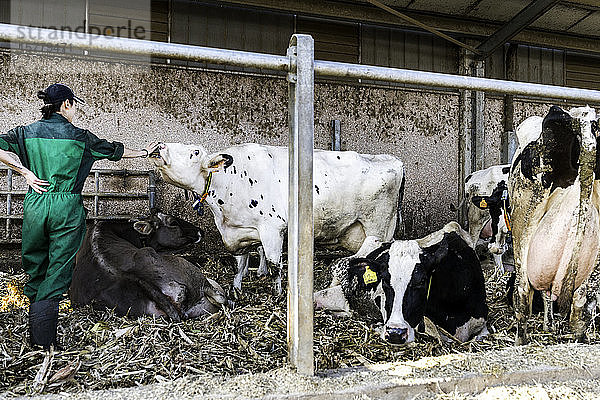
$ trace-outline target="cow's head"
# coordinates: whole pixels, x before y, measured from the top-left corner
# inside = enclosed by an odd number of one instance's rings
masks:
[[[145,245],[153,248],[158,251],[179,250],[191,244],[200,242],[203,236],[203,231],[192,224],[184,220],[161,212],[155,209],[153,209],[149,217],[135,221],[133,225],[134,229],[145,238]]]
[[[205,172],[209,162],[207,152],[201,146],[193,145],[187,145],[179,143],[161,143],[156,151],[150,155],[156,167],[165,181],[182,188],[195,191],[201,191],[206,177]]]
[[[422,322],[427,304],[432,275],[436,267],[448,255],[448,245],[445,234],[440,242],[426,248],[421,248],[415,240],[401,241],[396,241],[393,246],[388,246],[387,250],[383,247],[371,253],[365,258],[357,258],[350,260],[348,276],[354,291],[366,292],[378,308],[385,325],[382,334],[383,338],[394,344],[404,344],[414,341],[416,328]]]
[[[490,196],[474,196],[470,199],[475,206],[490,213],[491,218],[488,224],[490,224],[492,233],[488,248],[491,253],[496,256],[501,256],[507,249],[510,242],[509,227],[506,223],[507,216],[505,214],[505,209],[510,216],[510,205],[508,195],[508,188],[505,181],[501,180],[497,185]]]

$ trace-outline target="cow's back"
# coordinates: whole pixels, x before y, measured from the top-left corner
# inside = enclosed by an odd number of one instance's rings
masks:
[[[93,227],[87,231],[81,247],[76,256],[76,261],[69,293],[71,301],[81,305],[90,304],[93,299],[97,299],[103,291],[117,282],[121,274],[114,266],[133,263],[132,257],[137,247],[131,242],[122,238],[128,229],[132,230],[130,240],[135,238],[133,229],[125,222],[116,222],[100,221],[95,223]]]
[[[391,240],[399,220],[399,205],[403,191],[404,169],[403,164],[398,158],[388,155],[365,155],[350,151],[340,152],[316,150],[314,154],[314,194],[315,236],[316,240],[325,242],[336,239],[344,231],[356,224],[361,224],[356,229],[359,233],[352,243],[348,242],[344,247],[357,252],[366,236],[375,236],[385,241]]]
[[[313,154],[313,188],[314,234],[317,243],[339,245],[353,251],[358,250],[365,237],[371,235],[387,240],[392,239],[398,218],[398,208],[404,176],[403,164],[398,158],[388,155],[364,155],[349,151],[342,152],[315,150]],[[280,235],[286,230],[288,218],[288,148],[248,143],[230,147],[218,153],[233,157],[232,165],[213,175],[212,185],[215,189],[211,201],[216,224],[229,250],[234,252],[253,243],[258,244],[261,239],[260,232]],[[349,239],[344,242],[337,240],[345,236]]]

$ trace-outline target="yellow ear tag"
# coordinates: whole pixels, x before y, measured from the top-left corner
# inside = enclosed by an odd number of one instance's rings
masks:
[[[365,284],[368,284],[377,282],[377,276],[376,272],[373,271],[367,266],[363,275],[363,279]]]
[[[486,203],[485,199],[481,199],[480,204],[479,203],[480,208],[487,208],[488,206],[487,201]]]

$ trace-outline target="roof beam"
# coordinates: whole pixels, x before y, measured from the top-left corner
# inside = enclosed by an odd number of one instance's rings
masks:
[[[383,10],[392,14],[413,25],[421,28],[434,34],[439,37],[451,42],[472,52],[476,54],[480,54],[480,51],[469,45],[455,39],[435,29],[390,7],[376,0],[366,0],[370,3]]]
[[[600,3],[596,0],[565,0],[560,2],[563,4],[568,5],[577,5],[588,6],[597,10],[600,9]]]
[[[409,25],[400,23],[397,18],[390,14],[369,4],[342,2],[331,0],[228,0],[216,2],[205,0],[207,2],[218,4],[226,4],[287,12],[318,17],[399,27]],[[575,50],[600,54],[600,40],[594,37],[584,36],[559,32],[542,31],[537,29],[527,28],[516,35],[513,41],[529,45],[533,45],[551,48]],[[434,15],[413,11],[404,13],[434,28],[446,33],[456,33],[472,37],[489,37],[501,26],[488,21],[462,20],[438,14]]]
[[[538,0],[533,1],[508,22],[478,46],[477,48],[484,58],[488,56],[499,47],[503,45],[511,39],[554,6],[560,0]]]

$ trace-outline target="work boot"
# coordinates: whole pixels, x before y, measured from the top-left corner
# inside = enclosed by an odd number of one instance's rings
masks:
[[[33,346],[37,345],[42,346],[45,350],[49,350],[52,344],[56,350],[57,346],[56,336],[58,319],[58,308],[60,299],[47,299],[30,304],[29,313],[29,320],[30,342]]]

